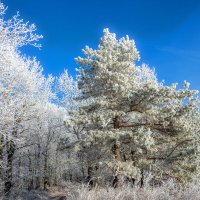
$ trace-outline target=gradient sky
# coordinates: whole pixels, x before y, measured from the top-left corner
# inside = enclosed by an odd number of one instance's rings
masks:
[[[191,88],[200,89],[200,0],[106,0],[12,0],[3,0],[2,2],[8,7],[7,16],[9,17],[13,15],[18,11],[23,19],[37,25],[38,33],[45,37],[41,41],[42,49],[40,50],[30,47],[24,48],[23,51],[28,55],[35,55],[41,63],[44,69],[45,74],[50,73],[54,75],[59,75],[65,67],[71,75],[75,76],[75,69],[77,66],[73,58],[81,55],[81,50],[86,45],[96,48],[102,33],[103,28],[109,28],[111,32],[115,32],[119,38],[120,37],[127,35],[134,40],[141,55],[141,62],[155,68],[159,80],[164,80],[168,84],[175,82],[181,83],[185,80],[191,82]]]

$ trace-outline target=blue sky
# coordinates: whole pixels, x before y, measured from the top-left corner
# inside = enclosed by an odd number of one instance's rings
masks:
[[[141,62],[146,63],[155,68],[158,76],[159,80],[164,80],[168,84],[175,82],[181,83],[185,80],[191,81],[191,88],[200,89],[200,0],[120,0],[46,0],[3,0],[2,2],[8,7],[7,16],[11,16],[19,11],[21,16],[25,21],[29,21],[36,24],[38,28],[38,33],[44,36],[41,42],[43,46],[41,50],[28,47],[22,50],[28,55],[35,55],[41,63],[44,69],[45,74],[50,73],[54,75],[58,75],[62,72],[64,68],[68,68],[69,73],[75,76],[75,69],[77,66],[73,58],[81,55],[81,50],[86,45],[96,48],[102,33],[103,28],[109,28],[111,32],[115,32],[119,38],[126,35],[135,40],[138,49],[141,55]]]

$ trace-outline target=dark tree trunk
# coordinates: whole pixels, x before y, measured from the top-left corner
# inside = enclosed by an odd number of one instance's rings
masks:
[[[135,180],[136,179],[132,178],[131,179],[132,186],[136,185],[135,184]]]
[[[91,189],[94,185],[94,183],[92,179],[91,181],[92,177],[92,173],[93,169],[90,165],[88,168],[88,172],[87,181],[89,185],[89,186]]]
[[[4,140],[4,136],[2,134],[0,142],[0,160],[3,160],[3,154]]]
[[[28,190],[34,189],[33,188],[33,174],[32,165],[30,152],[28,150],[29,155],[28,153],[29,165],[29,174],[28,181],[29,179],[28,184]]]
[[[44,160],[44,183],[43,181],[44,186],[44,190],[47,190],[47,188],[49,185],[48,170],[48,160],[47,155],[46,153]]]
[[[37,146],[38,148],[35,153],[36,164],[36,168],[35,173],[36,174],[35,181],[35,189],[41,189],[41,183],[40,168],[41,154],[41,147],[39,143]]]
[[[15,151],[15,147],[16,147],[14,142],[12,139],[9,143],[8,141],[7,150],[7,163],[6,176],[4,184],[4,192],[5,196],[9,197],[8,196],[10,195],[11,189],[13,185],[12,181],[13,177],[13,165],[12,167],[13,158]]]
[[[0,142],[0,161],[3,162],[3,156],[4,142],[4,138],[3,134],[2,134]],[[3,168],[4,167],[0,166],[0,177],[3,181]]]
[[[144,177],[143,170],[141,170],[141,174],[140,187],[142,188],[144,184]]]
[[[81,168],[83,178],[85,178],[85,173],[83,164]]]
[[[116,143],[115,143],[113,147],[113,150],[115,158],[117,161],[121,161],[122,160],[121,156],[120,145]],[[114,129],[118,129],[120,124],[119,123],[119,117],[117,116],[113,119]],[[113,182],[113,184],[112,184],[114,188],[117,188],[119,185],[119,180],[118,176],[115,176]]]
[[[121,157],[120,146],[118,144],[114,144],[114,148],[113,146],[114,150],[115,159],[117,159],[115,160],[121,161]],[[119,180],[118,176],[115,176],[113,182],[113,187],[115,188],[119,187]]]

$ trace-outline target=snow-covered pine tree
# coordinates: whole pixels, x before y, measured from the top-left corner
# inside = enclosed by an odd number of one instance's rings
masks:
[[[140,66],[136,66],[135,62],[139,59],[139,54],[136,48],[133,40],[129,40],[128,36],[119,40],[116,39],[116,35],[105,29],[97,50],[86,47],[83,51],[85,58],[79,57],[76,59],[79,65],[78,85],[81,92],[80,98],[82,102],[88,102],[79,106],[79,113],[70,121],[78,125],[82,124],[87,132],[80,143],[79,148],[97,152],[96,157],[92,160],[96,170],[106,166],[112,170],[114,177],[113,186],[117,187],[119,182],[118,175],[123,175],[135,179],[140,179],[142,186],[145,173],[153,173],[154,177],[161,178],[172,178],[181,181],[189,177],[196,171],[198,163],[197,160],[199,136],[199,116],[197,91],[189,90],[186,81],[184,89],[176,90],[176,83],[171,86],[165,86],[157,81],[154,71],[145,65]]]

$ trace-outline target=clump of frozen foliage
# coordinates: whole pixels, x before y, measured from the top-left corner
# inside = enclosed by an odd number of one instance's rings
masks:
[[[183,182],[194,175],[198,169],[199,151],[199,107],[198,92],[194,90],[190,90],[188,82],[184,82],[183,89],[177,89],[175,84],[169,86],[159,83],[153,70],[146,65],[137,66],[136,62],[139,58],[139,54],[135,46],[134,41],[127,36],[118,40],[114,34],[105,29],[97,49],[95,50],[87,46],[83,51],[84,57],[78,57],[76,60],[80,67],[78,70],[79,74],[77,77],[81,103],[79,107],[79,112],[74,115],[74,118],[67,122],[81,125],[85,128],[86,133],[82,138],[77,148],[82,149],[98,149],[98,154],[92,159],[91,166],[95,172],[106,168],[112,171],[114,178],[113,185],[117,187],[119,180],[118,175],[126,176],[133,181],[140,178],[142,186],[145,174],[152,173],[154,180],[164,180],[170,178]]]
[[[124,186],[120,188],[114,189],[110,187],[108,188],[104,188],[96,187],[92,189],[92,190],[85,186],[80,187],[76,189],[76,193],[68,196],[68,200],[105,200],[109,199],[116,200],[187,200],[191,199],[195,200],[199,200],[200,192],[200,187],[199,182],[195,183],[195,182],[189,184],[187,188],[183,190],[179,188],[176,184],[171,181],[170,181],[159,187],[152,187],[149,185],[147,185],[143,188],[138,187],[140,186],[136,186],[133,188],[129,186],[125,185]]]
[[[1,49],[6,48],[14,47],[18,47],[26,45],[32,45],[38,47],[42,46],[41,45],[37,43],[39,39],[43,37],[42,36],[35,33],[36,29],[36,26],[33,24],[25,23],[22,21],[24,20],[19,18],[19,13],[18,13],[12,18],[6,21],[4,18],[6,9],[4,5],[1,2],[0,5],[0,33]]]
[[[77,110],[77,106],[78,106],[75,98],[78,97],[78,90],[77,83],[72,76],[69,75],[67,70],[64,70],[64,71],[60,76],[56,78],[56,88],[55,88],[57,95],[60,98],[57,98],[57,104],[62,107],[66,108],[69,112]]]

